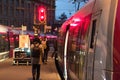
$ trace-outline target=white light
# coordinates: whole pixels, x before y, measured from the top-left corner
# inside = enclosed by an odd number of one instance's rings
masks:
[[[81,20],[82,19],[76,18],[72,20],[75,22],[80,22]]]
[[[41,11],[42,12],[44,12],[43,8]]]
[[[73,23],[71,24],[69,25],[71,26],[77,26],[77,24]]]
[[[43,17],[45,16],[41,16],[41,19],[45,18]]]
[[[102,64],[102,61],[99,62]]]
[[[27,52],[30,52],[30,49],[28,49]]]
[[[77,26],[81,21],[82,20],[78,18],[74,18],[71,24],[69,25],[72,26]]]

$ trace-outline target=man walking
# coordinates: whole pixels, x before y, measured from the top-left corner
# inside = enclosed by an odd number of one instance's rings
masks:
[[[40,37],[35,37],[35,39],[34,39],[32,44],[31,45],[31,56],[32,70],[32,74],[33,80],[39,80],[40,76],[40,69],[42,62],[43,51],[40,39],[38,38]]]

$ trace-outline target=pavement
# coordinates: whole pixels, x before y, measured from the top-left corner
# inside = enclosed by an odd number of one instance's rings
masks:
[[[31,65],[13,65],[12,62],[12,58],[10,58],[5,60],[1,62],[0,63],[0,80],[32,80],[32,78]],[[48,61],[47,64],[43,64],[41,65],[41,69],[40,80],[61,80],[58,73],[56,68],[55,65],[54,59],[49,56],[52,54],[49,53]]]

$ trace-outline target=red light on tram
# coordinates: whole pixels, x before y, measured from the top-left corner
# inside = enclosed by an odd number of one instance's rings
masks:
[[[81,19],[77,18],[76,19],[75,17],[74,22],[78,22],[83,21]]]
[[[72,26],[76,26],[80,24],[82,20],[79,18],[74,18],[71,24],[69,25]]]

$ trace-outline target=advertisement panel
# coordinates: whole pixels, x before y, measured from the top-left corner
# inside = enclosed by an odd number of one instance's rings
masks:
[[[30,48],[30,42],[29,35],[19,35],[19,48]]]

